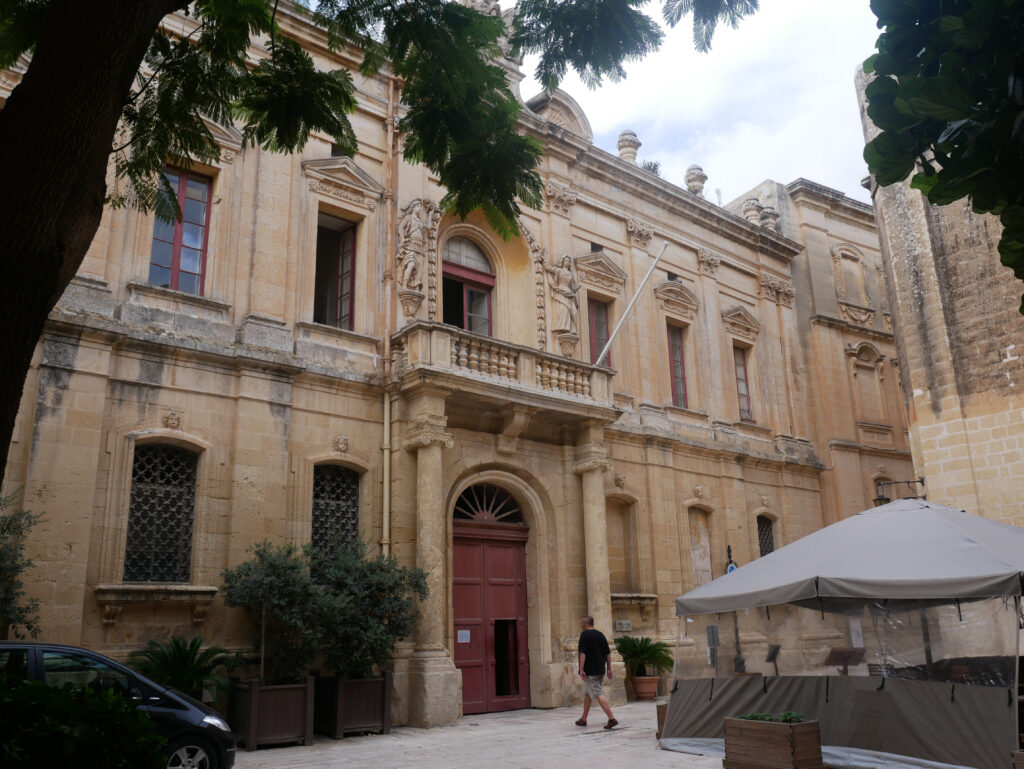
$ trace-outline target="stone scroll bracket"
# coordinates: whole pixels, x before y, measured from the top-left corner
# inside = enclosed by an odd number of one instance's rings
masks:
[[[536,409],[518,405],[511,405],[502,412],[501,432],[496,436],[497,442],[496,450],[502,454],[514,454],[517,450],[519,438],[528,426],[532,416],[536,413]]]

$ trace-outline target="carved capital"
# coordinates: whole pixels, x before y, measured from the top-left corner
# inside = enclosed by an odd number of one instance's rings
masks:
[[[445,448],[452,448],[455,443],[451,434],[443,432],[423,431],[415,434],[404,441],[403,448],[408,451],[414,452],[420,449],[434,444],[438,444]]]
[[[563,215],[568,215],[571,207],[575,204],[578,198],[578,194],[567,186],[553,181],[549,181],[546,188],[546,192],[547,200],[550,210]]]
[[[719,266],[722,260],[721,257],[706,249],[700,249],[698,253],[698,262],[701,273],[717,279]]]
[[[424,447],[436,444],[440,445],[444,448],[452,448],[454,444],[453,436],[445,431],[447,420],[445,416],[424,416],[412,420],[409,435],[403,443],[403,448],[408,451],[415,452]]]
[[[760,276],[759,297],[764,298],[775,303],[788,307],[792,306],[795,293],[795,289],[791,283],[775,276],[762,272]]]
[[[653,226],[641,220],[630,217],[627,220],[626,226],[627,234],[632,242],[642,247],[646,248],[654,234]]]

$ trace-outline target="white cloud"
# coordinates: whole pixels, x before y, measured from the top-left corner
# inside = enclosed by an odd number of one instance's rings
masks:
[[[572,75],[561,86],[580,103],[592,125],[597,146],[614,153],[618,133],[632,128],[643,143],[639,158],[661,161],[664,178],[681,185],[686,166],[698,162],[709,176],[705,195],[713,200],[716,187],[727,203],[768,177],[784,183],[803,176],[864,201],[870,200],[858,183],[867,171],[861,156],[863,140],[853,81],[857,66],[873,52],[878,32],[867,0],[762,0],[761,10],[734,29],[718,29],[709,55],[694,52],[687,19],[668,31],[661,51],[627,67],[627,79],[591,91]],[[529,79],[522,84],[525,97],[540,89]],[[648,5],[649,14],[661,10]]]

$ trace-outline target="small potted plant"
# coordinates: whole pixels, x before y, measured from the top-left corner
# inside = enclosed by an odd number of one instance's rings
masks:
[[[673,659],[667,643],[660,641],[654,641],[648,637],[636,637],[624,636],[615,639],[615,646],[627,669],[637,700],[653,700],[656,696],[659,677],[659,671],[672,669]]]
[[[315,591],[311,578],[308,557],[292,543],[276,547],[265,541],[251,548],[252,558],[223,574],[225,604],[245,608],[253,621],[255,649],[259,658],[259,677],[235,684],[229,708],[229,721],[236,736],[250,751],[258,746],[299,742],[312,745],[314,684],[308,672],[317,650],[317,629],[314,621]]]
[[[800,715],[790,710],[778,715],[765,713],[751,713],[733,718],[724,718],[725,748],[724,769],[825,769],[822,758],[819,722],[815,720],[807,721]]]
[[[358,541],[312,553],[313,575],[318,590],[316,614],[324,667],[334,675],[316,678],[315,711],[315,729],[336,739],[347,733],[372,732],[389,733],[391,724],[391,672],[384,670],[398,641],[412,633],[418,615],[413,598],[423,599],[427,596],[426,577],[420,569],[402,567],[395,559],[379,555],[369,558],[365,544]]]

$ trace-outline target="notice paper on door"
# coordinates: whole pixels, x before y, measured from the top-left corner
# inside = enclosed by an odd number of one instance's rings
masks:
[[[461,644],[462,643],[471,643],[470,630],[466,629],[459,629],[457,632],[457,642]]]

